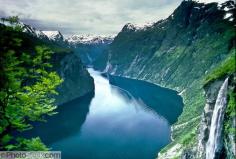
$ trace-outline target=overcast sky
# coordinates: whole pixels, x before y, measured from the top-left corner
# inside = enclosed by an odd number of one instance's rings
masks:
[[[154,22],[164,18],[168,17],[181,2],[183,0],[0,0],[0,17],[4,17],[8,16],[17,15],[21,18],[22,21],[35,27],[42,30],[60,30],[64,35],[77,34],[99,34],[108,35],[117,34],[122,28],[126,23],[133,23],[140,24],[148,22]]]

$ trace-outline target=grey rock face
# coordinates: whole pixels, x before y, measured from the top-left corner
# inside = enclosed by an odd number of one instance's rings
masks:
[[[206,102],[202,116],[202,118],[199,129],[199,137],[198,135],[199,140],[197,153],[197,157],[200,158],[204,158],[205,156],[205,152],[206,144],[208,140],[209,136],[209,130],[210,128],[212,115],[218,92],[223,82],[224,81],[215,81],[210,85],[205,88],[205,92]]]
[[[220,159],[223,153],[222,154],[223,146],[223,138],[224,118],[227,106],[227,100],[228,88],[228,84],[229,78],[227,77],[221,87],[217,96],[217,99],[214,108],[212,117],[211,122],[209,137],[206,147],[206,159]]]
[[[196,159],[196,150],[194,149],[188,149],[184,150],[183,155],[182,153],[181,159]]]
[[[59,95],[57,96],[56,97],[56,103],[59,105],[65,103],[82,96],[93,91],[94,91],[94,86],[93,79],[89,74],[86,69],[82,64],[81,61],[76,55],[72,54],[68,54],[60,61],[59,66],[57,69],[57,71],[60,76],[64,81],[63,82],[58,88]]]

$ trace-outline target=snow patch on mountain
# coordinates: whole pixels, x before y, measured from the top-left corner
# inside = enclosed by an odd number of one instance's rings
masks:
[[[58,31],[42,31],[44,35],[45,34],[50,40],[56,41],[60,41],[59,40],[63,41],[64,39],[63,35]]]
[[[219,3],[218,5],[218,9],[220,10],[223,10],[227,12],[233,9],[235,9],[235,1],[230,0],[223,3]]]
[[[155,24],[153,23],[149,23],[151,22],[142,24],[137,24],[127,23],[123,28],[123,30],[128,30],[135,31],[146,30],[146,29],[151,27]]]
[[[233,15],[232,13],[226,13],[224,17],[224,19],[227,19]]]
[[[203,3],[214,3],[212,2],[219,3],[223,3],[227,0],[195,0],[196,2]]]
[[[94,35],[89,34],[85,35],[73,35],[67,38],[66,40],[71,44],[100,44],[105,43],[109,44],[113,41],[115,36],[114,35],[110,36],[98,35]]]
[[[196,2],[201,3],[207,4],[210,3],[217,3],[218,9],[221,10],[228,11],[235,8],[235,1],[231,0],[195,0]]]
[[[41,30],[37,30],[37,29],[29,25],[22,23],[24,22],[11,23],[8,21],[0,21],[0,23],[6,26],[13,27],[17,27],[17,26],[23,29],[22,30],[22,31],[31,35],[35,37],[37,37],[42,39],[44,39],[42,38],[47,39],[47,37]]]

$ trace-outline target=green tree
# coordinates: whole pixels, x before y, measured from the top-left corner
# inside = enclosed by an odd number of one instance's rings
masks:
[[[15,23],[19,23],[19,17],[17,16],[11,16],[7,18],[6,17],[6,21],[9,21],[9,23],[14,24]]]
[[[22,51],[22,39],[16,34],[14,29],[11,31],[7,30],[7,34],[3,33],[4,28],[1,28],[0,45],[1,46],[0,53],[0,73],[1,77],[0,102],[0,150],[47,150],[47,147],[41,142],[40,138],[26,139],[12,136],[12,131],[16,131],[21,132],[32,128],[31,121],[45,121],[45,116],[50,115],[54,115],[56,107],[53,96],[57,94],[56,88],[62,81],[56,72],[52,71],[50,61],[51,55],[54,53],[46,47],[38,46],[33,50],[25,52]]]

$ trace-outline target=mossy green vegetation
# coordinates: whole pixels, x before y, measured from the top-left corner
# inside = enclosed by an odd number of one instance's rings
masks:
[[[231,90],[229,93],[229,98],[228,105],[226,110],[226,114],[225,119],[226,117],[225,126],[224,124],[225,133],[228,134],[235,135],[236,133],[235,127],[232,124],[232,122],[236,116],[236,95],[235,90]]]
[[[235,65],[236,67],[235,60],[235,49],[234,47],[231,51],[231,56],[226,59],[215,69],[207,76],[204,82],[204,85],[206,85],[211,82],[217,80],[215,79],[220,79],[222,77],[226,77],[224,76],[229,75],[235,72],[236,70]]]
[[[182,139],[180,143],[186,147],[191,143],[190,141],[197,141],[196,138],[196,133],[197,129],[195,127],[192,131],[188,131],[188,133],[186,133],[184,137]],[[193,143],[195,142],[191,142]]]

